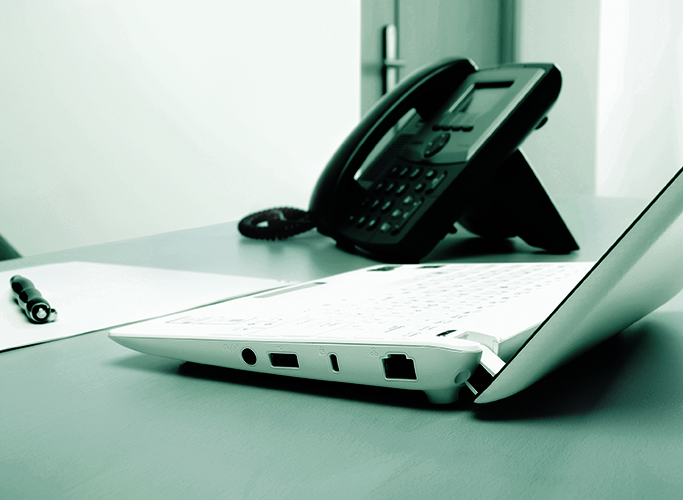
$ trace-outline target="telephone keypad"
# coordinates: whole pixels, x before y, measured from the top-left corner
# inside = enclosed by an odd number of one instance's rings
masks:
[[[432,194],[443,184],[446,177],[446,169],[403,164],[399,164],[391,167],[383,176],[381,175],[369,189],[369,196],[360,204],[360,209],[349,218],[350,226],[372,232],[376,230],[383,234],[398,234],[407,222],[427,200],[423,196]]]

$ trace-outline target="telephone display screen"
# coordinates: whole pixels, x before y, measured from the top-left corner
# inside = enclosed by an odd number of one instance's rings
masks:
[[[501,101],[508,91],[508,87],[479,87],[475,86],[474,90],[467,99],[469,101],[461,111],[474,115],[481,115],[493,109],[497,103]]]

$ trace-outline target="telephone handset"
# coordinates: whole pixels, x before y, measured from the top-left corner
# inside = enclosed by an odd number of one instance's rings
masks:
[[[562,76],[553,64],[514,64],[479,70],[468,59],[455,59],[434,64],[414,73],[376,103],[332,157],[319,179],[311,199],[308,213],[292,209],[276,209],[251,215],[240,221],[239,230],[246,236],[267,239],[280,239],[316,226],[320,233],[333,237],[342,247],[363,249],[381,260],[397,262],[417,262],[429,253],[446,234],[455,232],[455,223],[480,236],[505,238],[519,236],[529,244],[556,253],[567,253],[579,248],[518,146],[531,131],[545,123],[547,113],[559,95]]]

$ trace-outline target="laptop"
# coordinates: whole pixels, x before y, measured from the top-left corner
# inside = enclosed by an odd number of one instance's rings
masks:
[[[431,403],[446,404],[456,401],[461,394],[475,397],[475,403],[487,403],[514,395],[563,364],[625,328],[673,298],[683,287],[683,267],[680,263],[683,240],[683,181],[682,168],[597,262],[509,263],[476,264],[438,263],[375,266],[284,287],[112,330],[109,337],[122,345],[144,353],[229,368],[288,376],[423,391]]]

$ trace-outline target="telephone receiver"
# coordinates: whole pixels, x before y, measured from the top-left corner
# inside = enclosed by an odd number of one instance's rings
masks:
[[[567,253],[579,249],[577,244],[519,147],[520,143],[535,129],[543,125],[561,90],[561,73],[553,64],[530,63],[512,64],[480,70],[469,59],[451,59],[427,66],[413,73],[377,102],[337,150],[320,176],[311,198],[308,212],[290,208],[273,209],[246,216],[237,227],[244,236],[261,239],[282,239],[315,227],[321,233],[335,239],[342,249],[368,252],[375,259],[390,262],[420,262],[448,233],[454,233],[456,222],[472,233],[487,238],[509,238],[518,236],[530,245],[554,253]]]

